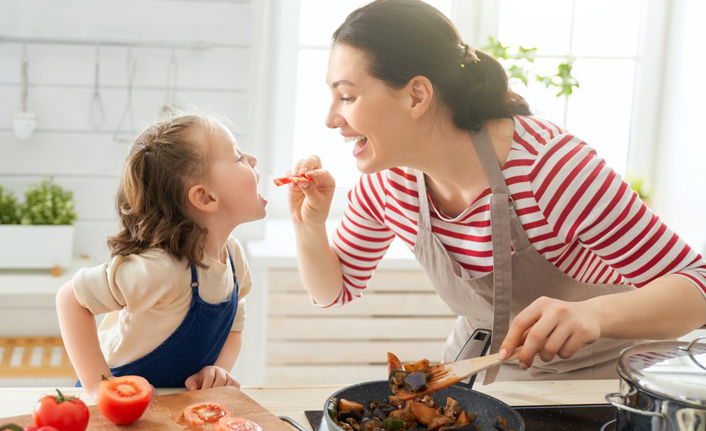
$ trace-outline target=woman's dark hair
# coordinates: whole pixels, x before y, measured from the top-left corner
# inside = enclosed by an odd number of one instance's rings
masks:
[[[333,42],[358,48],[366,52],[369,58],[369,73],[394,88],[403,88],[414,76],[424,76],[429,79],[442,100],[452,111],[455,124],[460,128],[468,130],[479,130],[486,120],[531,114],[528,104],[523,98],[509,89],[507,75],[502,66],[492,57],[479,51],[474,51],[480,61],[476,62],[472,49],[464,45],[456,28],[440,11],[420,0],[377,0],[352,12],[333,34]]]
[[[208,158],[206,150],[197,141],[200,132],[213,132],[216,126],[212,119],[197,115],[184,115],[154,124],[140,135],[132,147],[126,161],[116,200],[121,231],[107,240],[112,256],[121,255],[139,254],[151,248],[160,248],[179,258],[183,258],[201,267],[205,266],[202,262],[207,231],[195,223],[187,213],[187,183],[189,179],[202,177],[208,169]]]

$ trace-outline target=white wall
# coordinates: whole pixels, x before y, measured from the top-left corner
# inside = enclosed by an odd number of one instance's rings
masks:
[[[701,0],[674,0],[671,14],[669,38],[666,53],[666,72],[664,84],[659,146],[655,166],[657,179],[656,186],[655,205],[660,216],[693,247],[702,252],[706,252],[706,138],[704,134],[704,120],[706,116],[706,89],[702,72],[706,69],[706,59],[703,55],[703,46],[706,39],[706,28],[703,24],[703,18],[706,14],[706,3]]]
[[[21,107],[21,70],[22,44],[1,39],[5,37],[74,41],[124,41],[139,44],[131,49],[137,65],[132,103],[138,130],[154,119],[166,97],[167,73],[172,50],[170,44],[178,44],[174,51],[177,61],[177,95],[180,102],[210,109],[230,117],[237,127],[236,137],[245,150],[256,152],[251,143],[253,116],[251,90],[252,34],[254,30],[253,6],[249,0],[186,1],[182,0],[76,0],[59,2],[48,0],[3,0],[0,16],[0,183],[22,197],[27,185],[52,174],[56,182],[74,191],[79,215],[74,254],[87,254],[97,260],[107,259],[106,237],[116,231],[116,220],[113,202],[122,164],[130,144],[114,141],[113,136],[125,108],[127,97],[126,63],[128,48],[124,46],[103,46],[100,50],[100,92],[108,119],[102,128],[94,130],[88,125],[89,105],[93,94],[95,45],[74,43],[29,43],[26,48],[29,59],[29,110],[37,114],[38,124],[34,135],[27,141],[17,141],[12,132],[12,117]],[[188,48],[198,43],[211,45],[205,49]]]

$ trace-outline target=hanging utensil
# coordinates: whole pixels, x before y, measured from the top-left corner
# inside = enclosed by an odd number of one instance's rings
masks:
[[[96,44],[95,65],[94,91],[91,100],[89,108],[88,125],[94,129],[100,129],[105,122],[106,118],[105,110],[101,98],[99,91],[100,65],[100,44]]]
[[[176,101],[177,96],[176,95],[177,83],[178,65],[175,53],[175,48],[172,46],[171,54],[167,70],[166,91],[165,102],[160,109],[161,115],[168,115],[180,109]]]
[[[126,65],[127,87],[127,97],[126,104],[115,132],[113,136],[113,140],[120,142],[133,142],[136,137],[136,131],[134,115],[132,108],[132,101],[133,89],[136,72],[137,60],[132,58],[132,46],[128,47]],[[125,130],[123,130],[123,126],[127,126]],[[129,122],[129,126],[124,123]]]
[[[15,113],[13,121],[13,126],[16,137],[20,140],[26,140],[32,135],[37,123],[37,115],[29,111],[27,107],[28,103],[28,67],[27,44],[23,43],[22,70],[22,110]]]

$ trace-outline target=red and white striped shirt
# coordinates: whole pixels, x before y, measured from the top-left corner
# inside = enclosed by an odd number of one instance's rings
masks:
[[[546,259],[572,278],[588,283],[629,284],[640,287],[665,274],[672,273],[685,277],[701,289],[706,297],[706,261],[672,231],[640,200],[635,192],[586,143],[550,122],[524,116],[516,116],[513,143],[502,170],[518,214],[532,244]],[[408,168],[393,168],[382,172],[363,176],[349,194],[349,205],[333,239],[342,266],[343,286],[336,300],[327,306],[341,306],[360,296],[394,237],[398,237],[413,251],[416,242],[419,205],[415,171]],[[432,230],[452,257],[474,278],[490,273],[493,268],[489,202],[491,193],[488,187],[463,213],[453,219],[444,216],[430,204]]]

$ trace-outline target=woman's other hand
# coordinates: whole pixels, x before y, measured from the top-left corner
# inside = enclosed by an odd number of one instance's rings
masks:
[[[296,224],[304,224],[308,225],[319,224],[323,225],[327,219],[335,188],[335,181],[332,175],[322,168],[320,157],[314,155],[306,159],[299,160],[296,164],[293,171],[287,174],[302,174],[314,181],[312,182],[289,183],[289,204],[292,221]]]
[[[206,366],[197,373],[187,378],[185,382],[185,386],[189,391],[227,386],[235,386],[236,388],[240,388],[239,382],[234,379],[230,373],[221,367],[213,366]]]
[[[501,346],[499,353],[501,359],[509,357],[518,346],[523,346],[522,351],[519,356],[520,366],[525,369],[530,367],[537,352],[542,361],[549,362],[557,356],[563,359],[572,357],[580,348],[597,340],[601,334],[601,328],[599,318],[600,313],[594,310],[594,301],[568,302],[546,297],[540,297],[523,310],[513,319],[506,337]]]

